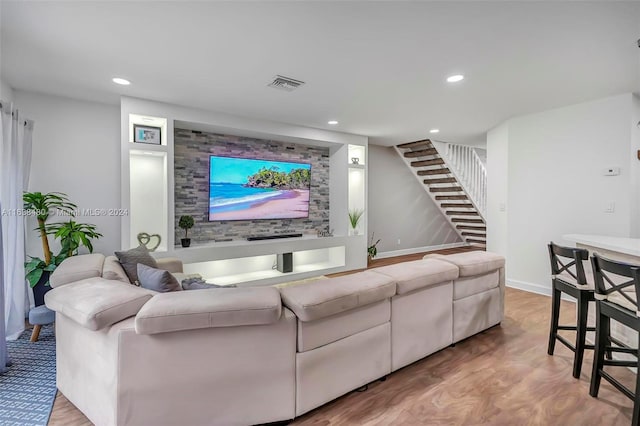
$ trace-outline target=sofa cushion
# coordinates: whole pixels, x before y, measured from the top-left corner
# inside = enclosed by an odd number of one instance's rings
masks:
[[[298,352],[302,352],[309,351],[361,332],[390,321],[391,315],[391,304],[389,300],[384,300],[378,302],[344,312],[317,320],[308,322],[298,321]]]
[[[102,277],[109,280],[115,280],[120,281],[126,283],[130,283],[129,279],[126,274],[124,270],[118,260],[115,256],[107,256],[104,261],[102,273]]]
[[[379,273],[389,277],[397,282],[396,294],[405,294],[415,290],[450,281],[458,278],[459,272],[458,267],[450,263],[434,259],[421,260],[406,262],[372,269],[373,272]]]
[[[182,290],[182,286],[174,276],[169,272],[165,270],[149,267],[143,264],[139,263],[137,267],[138,280],[141,287],[162,293]]]
[[[280,294],[285,305],[292,310],[301,321],[311,321],[326,317],[383,300],[392,297],[396,291],[396,281],[387,276],[369,271],[359,273],[286,287],[280,289]]]
[[[88,278],[97,277],[101,277],[105,258],[103,254],[95,253],[69,257],[62,262],[50,276],[50,284],[53,288]]]
[[[152,334],[213,327],[223,327],[270,324],[278,321],[280,317],[282,308],[279,293],[275,288],[267,287],[255,287],[253,288],[219,288],[210,290],[163,293],[158,294],[140,309],[135,319],[135,329],[138,334]]]
[[[157,263],[151,255],[146,247],[142,245],[127,251],[115,252],[116,255],[131,283],[138,284],[137,265],[140,263],[150,267],[157,268]]]
[[[499,286],[499,274],[497,269],[486,274],[467,277],[462,277],[456,280],[453,287],[453,299],[457,300],[479,293],[495,288]]]
[[[473,251],[449,255],[432,254],[424,256],[424,259],[432,258],[452,263],[458,267],[460,271],[460,277],[468,276],[481,275],[505,267],[505,261],[504,257],[494,253],[482,251]]]
[[[98,330],[135,315],[140,309],[155,293],[149,290],[127,284],[101,278],[89,278],[53,289],[45,294],[45,302],[48,308],[69,318],[86,328],[93,330]]]

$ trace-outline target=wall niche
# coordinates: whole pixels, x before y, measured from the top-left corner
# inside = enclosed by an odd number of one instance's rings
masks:
[[[243,239],[249,236],[288,233],[316,234],[317,230],[329,230],[329,148],[317,147],[262,139],[175,128],[174,135],[175,240],[178,246],[184,231],[178,227],[179,216],[190,215],[195,218],[195,227],[188,232],[190,237],[194,243],[205,243],[228,239]],[[209,155],[269,160],[301,162],[311,164],[311,180],[309,214],[309,218],[230,221],[208,221],[209,193]]]

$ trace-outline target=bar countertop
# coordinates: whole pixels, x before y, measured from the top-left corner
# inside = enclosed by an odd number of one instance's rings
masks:
[[[608,250],[622,253],[634,256],[640,256],[640,239],[636,238],[620,237],[615,237],[599,235],[577,234],[569,234],[563,235],[563,239],[572,242]]]

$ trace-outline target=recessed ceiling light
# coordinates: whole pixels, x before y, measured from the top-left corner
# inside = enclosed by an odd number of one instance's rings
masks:
[[[131,84],[130,81],[127,80],[122,78],[116,77],[112,79],[113,82],[120,85],[129,85]]]
[[[439,129],[432,129],[428,131],[433,134],[435,133],[439,133]]]
[[[331,120],[327,122],[329,123],[327,124],[332,125],[336,125],[340,123],[336,120]]]
[[[458,74],[456,75],[454,75],[447,77],[446,81],[452,83],[461,81],[464,79],[464,75]]]

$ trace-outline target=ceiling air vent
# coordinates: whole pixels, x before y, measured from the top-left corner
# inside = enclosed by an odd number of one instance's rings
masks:
[[[268,86],[278,89],[288,91],[292,91],[306,83],[302,81],[280,75],[276,75],[274,79]]]

